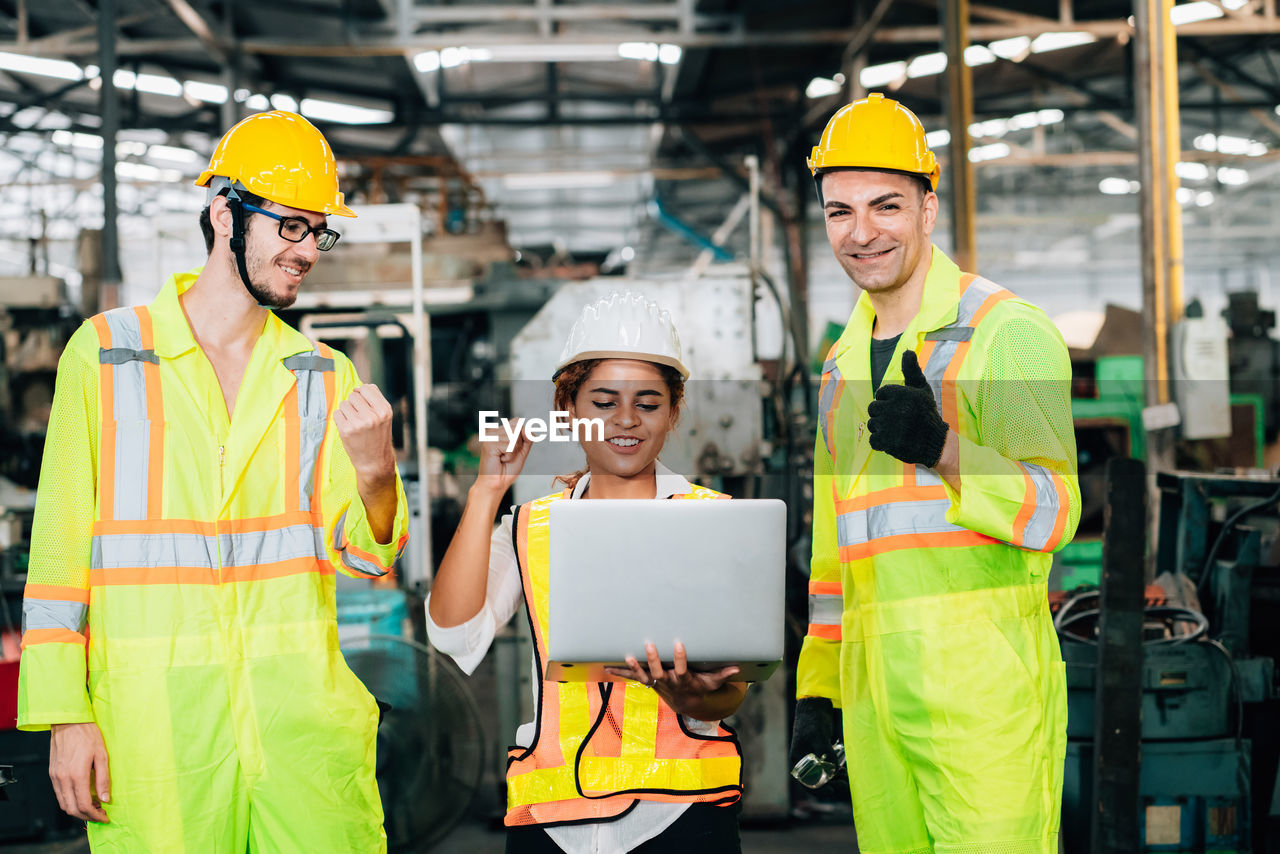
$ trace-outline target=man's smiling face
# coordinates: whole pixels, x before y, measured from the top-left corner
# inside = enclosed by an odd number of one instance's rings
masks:
[[[841,266],[860,289],[878,294],[887,294],[899,288],[909,280],[921,264],[927,264],[931,254],[930,236],[936,220],[938,200],[933,192],[924,192],[918,179],[904,174],[879,171],[845,170],[822,175],[823,210],[828,239]]]

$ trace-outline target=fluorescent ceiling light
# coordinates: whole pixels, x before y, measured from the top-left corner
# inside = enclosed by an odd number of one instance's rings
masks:
[[[1237,136],[1225,135],[1204,134],[1195,138],[1193,142],[1194,147],[1203,151],[1249,156],[1253,157],[1262,155],[1267,153],[1268,147],[1262,142]]]
[[[100,150],[103,145],[102,137],[91,135],[60,130],[54,132],[51,136],[51,140],[55,145],[68,146],[89,150]]]
[[[0,52],[0,69],[10,71],[75,81],[85,79],[84,71],[78,65],[66,61],[4,52]]]
[[[265,111],[270,109],[270,103],[266,96],[259,94],[253,94],[248,96],[244,102],[246,107],[251,110],[258,111]]]
[[[842,87],[835,80],[821,77],[815,77],[809,83],[806,88],[805,93],[808,98],[818,98],[838,93]]]
[[[965,49],[964,56],[966,65],[971,67],[988,64],[995,62],[996,58],[995,54],[987,47],[983,45],[971,45]]]
[[[1048,32],[1037,36],[1030,44],[1030,52],[1035,53],[1040,53],[1072,47],[1095,42],[1097,38],[1088,32]]]
[[[1217,180],[1224,185],[1234,186],[1243,185],[1249,181],[1249,174],[1246,170],[1232,167],[1221,167],[1217,169]]]
[[[379,124],[391,122],[395,115],[389,111],[369,108],[325,100],[304,98],[301,103],[301,113],[309,118],[347,124]]]
[[[978,146],[969,150],[969,161],[976,163],[1007,157],[1011,151],[1010,147],[1004,143],[995,143],[987,145]]]
[[[943,146],[948,145],[950,141],[950,135],[949,130],[942,129],[926,133],[926,144],[931,149],[937,148]]]
[[[1117,177],[1103,178],[1099,183],[1099,189],[1102,193],[1110,195],[1120,195],[1133,194],[1140,191],[1140,182]]]
[[[1209,177],[1209,168],[1205,164],[1197,162],[1179,162],[1175,164],[1174,170],[1176,175],[1184,180],[1199,181],[1207,180]]]
[[[134,87],[137,91],[175,97],[181,97],[183,90],[182,84],[170,76],[145,73],[138,73],[135,78]]]
[[[683,50],[681,46],[673,44],[662,44],[659,46],[658,61],[663,64],[672,65],[678,64],[682,58]]]
[[[1214,201],[1214,196],[1212,192],[1208,191],[1202,191],[1196,194],[1195,203],[1198,207],[1206,207],[1212,205]]]
[[[899,61],[866,67],[861,70],[859,79],[863,87],[867,89],[877,89],[900,79],[904,77],[907,69],[907,63],[903,61]]]
[[[1219,6],[1206,0],[1195,0],[1197,1],[1173,6],[1170,10],[1170,19],[1174,26],[1222,17],[1224,13]]]
[[[1187,205],[1194,203],[1197,192],[1189,188],[1181,187],[1175,191],[1175,198],[1178,204]]]
[[[148,150],[149,156],[168,161],[183,163],[194,163],[202,159],[196,152],[186,148],[164,145],[151,145]]]
[[[270,96],[270,103],[275,109],[293,112],[297,112],[298,108],[298,102],[292,97],[283,93],[277,93]]]
[[[188,80],[183,83],[183,90],[186,95],[201,101],[214,104],[222,104],[226,103],[228,96],[227,88],[222,85],[198,81]]]
[[[656,43],[648,42],[625,42],[618,45],[617,53],[620,58],[654,62],[658,60],[659,48]]]
[[[148,150],[148,144],[135,140],[122,140],[117,143],[116,148],[117,157],[141,156],[146,154]]]
[[[580,172],[547,172],[511,173],[504,176],[503,184],[506,189],[519,190],[569,189],[595,188],[610,186],[617,182],[617,177],[614,173],[606,171],[584,171]]]
[[[1025,35],[991,42],[988,46],[992,53],[1002,58],[1014,61],[1019,61],[1024,58],[1031,44],[1031,39]]]
[[[414,66],[419,72],[426,73],[434,72],[440,68],[440,56],[439,51],[433,50],[428,50],[417,54],[413,60]]]
[[[938,52],[918,56],[912,59],[907,66],[906,73],[909,78],[916,78],[940,73],[947,68],[947,59],[946,54]]]

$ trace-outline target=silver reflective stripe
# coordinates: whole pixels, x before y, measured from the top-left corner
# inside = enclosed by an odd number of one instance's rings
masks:
[[[331,372],[335,370],[335,363],[333,359],[321,356],[316,352],[297,354],[283,359],[284,366],[291,371]]]
[[[323,534],[309,524],[299,524],[271,530],[218,535],[223,567],[241,567],[275,563],[300,558],[314,558],[323,553],[316,548],[323,549]]]
[[[345,533],[345,523],[347,512],[345,509],[334,526],[332,547],[334,551],[340,552],[343,548],[343,541]]]
[[[202,568],[218,566],[218,542],[216,537],[192,533],[155,533],[151,534],[107,534],[93,536],[91,548],[91,569],[108,569],[140,567],[165,567]]]
[[[328,417],[328,403],[326,395],[323,372],[334,370],[334,360],[321,355],[316,351],[291,356],[283,360],[285,367],[293,371],[297,381],[298,401],[300,421],[300,459],[299,482],[300,510],[310,511],[316,464],[323,440]]]
[[[936,345],[923,372],[932,389],[939,414],[943,413],[942,382],[946,371],[956,354],[960,344],[971,339],[973,333],[972,320],[987,298],[1003,289],[983,278],[976,278],[962,296],[957,307],[957,319],[950,325],[927,333],[926,340],[937,341]]]
[[[120,520],[141,520],[147,518],[151,422],[147,410],[145,364],[137,359],[117,363],[111,362],[113,413],[116,422],[114,495],[114,518]],[[140,320],[131,308],[111,310],[104,315],[112,335],[112,351],[118,348],[137,351],[142,349]]]
[[[843,596],[832,594],[809,594],[809,623],[821,625],[841,625],[843,609]]]
[[[79,602],[25,598],[23,604],[22,631],[45,629],[65,629],[75,632],[82,632],[84,626],[87,606]]]
[[[837,518],[837,540],[840,547],[860,545],[874,539],[907,534],[935,534],[966,530],[945,520],[945,515],[950,506],[950,500],[945,499],[893,502],[842,513]]]
[[[1020,463],[1032,479],[1035,486],[1035,509],[1022,538],[1021,547],[1038,551],[1045,549],[1054,530],[1060,509],[1058,493],[1055,487],[1053,473],[1046,468],[1036,464]]]
[[[380,577],[386,574],[387,570],[369,561],[363,559],[346,551],[342,551],[342,561],[348,568],[366,575],[376,576]]]
[[[916,485],[919,487],[942,486],[943,482],[942,478],[934,471],[921,465],[915,465],[916,481]]]
[[[108,349],[100,348],[99,355],[100,364],[120,365],[132,361],[138,361],[147,362],[158,365],[160,360],[153,350],[138,350],[126,348],[114,348]]]
[[[828,434],[828,414],[832,407],[834,400],[836,388],[843,379],[834,358],[824,362],[823,373],[827,380],[821,391],[818,412],[819,425],[826,445],[830,454],[834,460],[834,452],[832,448],[831,438]]]

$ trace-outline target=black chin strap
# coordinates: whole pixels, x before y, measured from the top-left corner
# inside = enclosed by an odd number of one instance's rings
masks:
[[[253,292],[247,268],[245,250],[246,246],[245,237],[244,212],[242,202],[233,186],[228,190],[226,197],[233,219],[233,230],[229,245],[235,257],[239,275],[247,291],[253,296]],[[254,297],[256,304],[258,298]]]

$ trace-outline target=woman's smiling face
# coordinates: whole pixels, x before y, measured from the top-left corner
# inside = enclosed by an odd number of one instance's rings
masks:
[[[646,361],[623,359],[604,359],[596,365],[578,390],[569,408],[572,419],[601,419],[604,424],[604,440],[582,441],[591,473],[627,478],[651,472],[675,419],[670,393],[663,373],[657,365]]]

